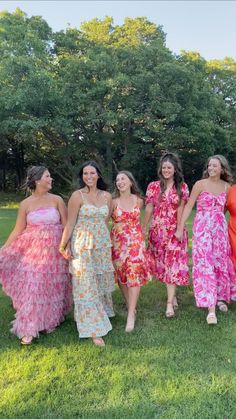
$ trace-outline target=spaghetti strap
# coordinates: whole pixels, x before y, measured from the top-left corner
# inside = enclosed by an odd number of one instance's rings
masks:
[[[82,203],[85,204],[84,197],[84,196],[81,190],[78,191],[80,192],[82,199]]]

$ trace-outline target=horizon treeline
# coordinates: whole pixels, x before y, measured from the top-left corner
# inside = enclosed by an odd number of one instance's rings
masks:
[[[112,17],[107,17],[102,20],[95,19],[81,24],[79,29],[70,27],[54,33],[45,20],[38,16],[29,17],[18,8],[14,13],[0,12],[0,189],[4,191],[17,191],[23,183],[28,166],[42,164],[47,166],[55,179],[54,190],[65,194],[75,187],[78,170],[81,163],[88,159],[96,159],[111,185],[118,170],[129,169],[137,179],[141,188],[144,192],[148,182],[157,178],[157,163],[164,151],[177,152],[182,160],[186,182],[191,186],[196,179],[200,178],[206,158],[213,154],[223,154],[229,161],[236,176],[236,62],[230,57],[220,60],[206,60],[197,52],[182,51],[180,55],[176,55],[166,47],[166,36],[162,28],[143,17],[125,19],[123,25],[114,25]]]

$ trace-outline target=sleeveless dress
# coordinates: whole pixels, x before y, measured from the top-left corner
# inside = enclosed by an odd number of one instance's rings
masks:
[[[228,302],[236,297],[235,293],[236,277],[231,256],[231,252],[228,235],[227,224],[224,214],[226,199],[226,192],[223,192],[216,196],[208,192],[204,191],[199,194],[197,201],[197,209],[193,225],[193,245],[192,249],[193,267],[193,281],[196,304],[199,307],[211,307],[216,305],[217,301],[222,300]]]
[[[236,185],[233,185],[230,189],[228,193],[227,198],[226,206],[230,214],[229,222],[228,227],[229,237],[231,245],[233,261],[235,270],[236,270]],[[235,292],[236,294],[236,289]]]
[[[111,230],[112,250],[112,258],[115,268],[115,275],[116,281],[128,287],[142,286],[146,284],[147,280],[151,279],[150,268],[147,252],[145,248],[145,241],[140,222],[140,209],[136,204],[132,211],[126,211],[118,206],[114,210],[112,215],[113,225]]]
[[[70,263],[70,271],[72,274],[73,296],[74,302],[74,314],[80,338],[95,337],[101,337],[107,334],[112,328],[109,318],[115,315],[114,314],[111,293],[115,290],[114,275],[114,270],[111,259],[111,244],[109,232],[105,221],[109,211],[107,203],[100,207],[95,206],[85,202],[83,197],[83,204],[80,209],[76,223],[72,234],[71,247],[73,259]]]
[[[146,194],[146,204],[151,203],[153,206],[153,213],[149,230],[148,247],[148,251],[152,260],[154,260],[153,269],[153,275],[160,281],[167,284],[172,284],[180,286],[184,286],[189,285],[188,250],[188,235],[185,227],[183,239],[180,243],[175,237],[177,225],[177,212],[179,200],[174,184],[167,194],[163,193],[160,197],[161,190],[159,181],[149,183]],[[189,192],[187,184],[183,183],[181,188],[183,201],[187,202],[189,196]]]
[[[4,292],[12,299],[13,305],[16,311],[16,318],[13,322],[13,327],[11,331],[20,338],[24,336],[31,336],[36,337],[40,331],[51,331],[63,321],[65,315],[70,309],[72,301],[71,288],[71,279],[69,273],[68,264],[60,254],[58,250],[63,228],[60,221],[60,215],[58,211],[55,207],[45,207],[28,212],[26,221],[27,223],[25,230],[7,247],[0,252],[0,281],[2,284]]]

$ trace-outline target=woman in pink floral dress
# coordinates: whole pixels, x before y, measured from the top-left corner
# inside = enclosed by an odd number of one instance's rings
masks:
[[[197,200],[197,209],[193,225],[193,246],[192,250],[193,262],[193,281],[196,304],[199,307],[208,308],[207,324],[217,324],[216,309],[216,305],[222,311],[226,312],[228,308],[225,302],[230,302],[231,299],[236,299],[236,277],[231,256],[226,220],[224,214],[226,199],[232,178],[228,163],[224,156],[216,155],[208,159],[203,175],[203,179],[195,183],[192,190],[190,198],[184,210],[176,237],[181,240],[183,233],[183,226]]]
[[[120,171],[116,178],[116,187],[113,202],[113,209],[112,216],[113,224],[111,232],[112,248],[112,258],[115,269],[115,276],[118,283],[125,298],[128,309],[127,323],[125,328],[126,332],[131,332],[134,328],[136,313],[136,307],[141,287],[146,284],[147,280],[150,279],[150,268],[148,263],[147,254],[145,247],[145,242],[140,221],[140,211],[143,205],[143,201],[140,196],[136,182],[132,174],[127,171]]]
[[[52,179],[47,169],[42,166],[34,166],[28,170],[26,185],[32,192],[31,196],[23,200],[20,205],[15,227],[0,252],[0,281],[6,294],[11,297],[16,313],[13,323],[12,332],[20,338],[22,344],[28,345],[32,342],[33,338],[38,336],[40,332],[44,331],[48,333],[54,330],[64,319],[65,314],[69,311],[72,303],[71,286],[68,263],[63,259],[58,250],[64,224],[66,223],[66,207],[60,196],[49,193],[52,186]]]
[[[148,224],[151,219],[148,242],[148,250],[154,262],[153,269],[153,275],[160,281],[166,284],[167,288],[167,298],[166,317],[170,318],[175,315],[174,308],[177,308],[176,291],[176,287],[179,286],[189,285],[188,262],[188,242],[186,229],[184,229],[184,238],[181,243],[176,239],[175,234],[178,222],[181,217],[183,209],[189,195],[187,184],[183,180],[183,176],[180,162],[177,156],[172,153],[167,153],[161,158],[158,172],[160,181],[152,182],[148,185],[146,196],[146,205],[144,221],[144,229],[146,230]]]

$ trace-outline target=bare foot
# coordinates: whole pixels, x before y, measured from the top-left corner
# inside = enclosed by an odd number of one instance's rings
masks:
[[[93,339],[92,337],[93,343],[97,346],[104,347],[105,345],[105,344],[104,340],[100,337],[94,337]]]
[[[33,337],[31,336],[24,336],[23,338],[22,336],[21,343],[23,345],[30,345],[32,343],[33,339]]]

